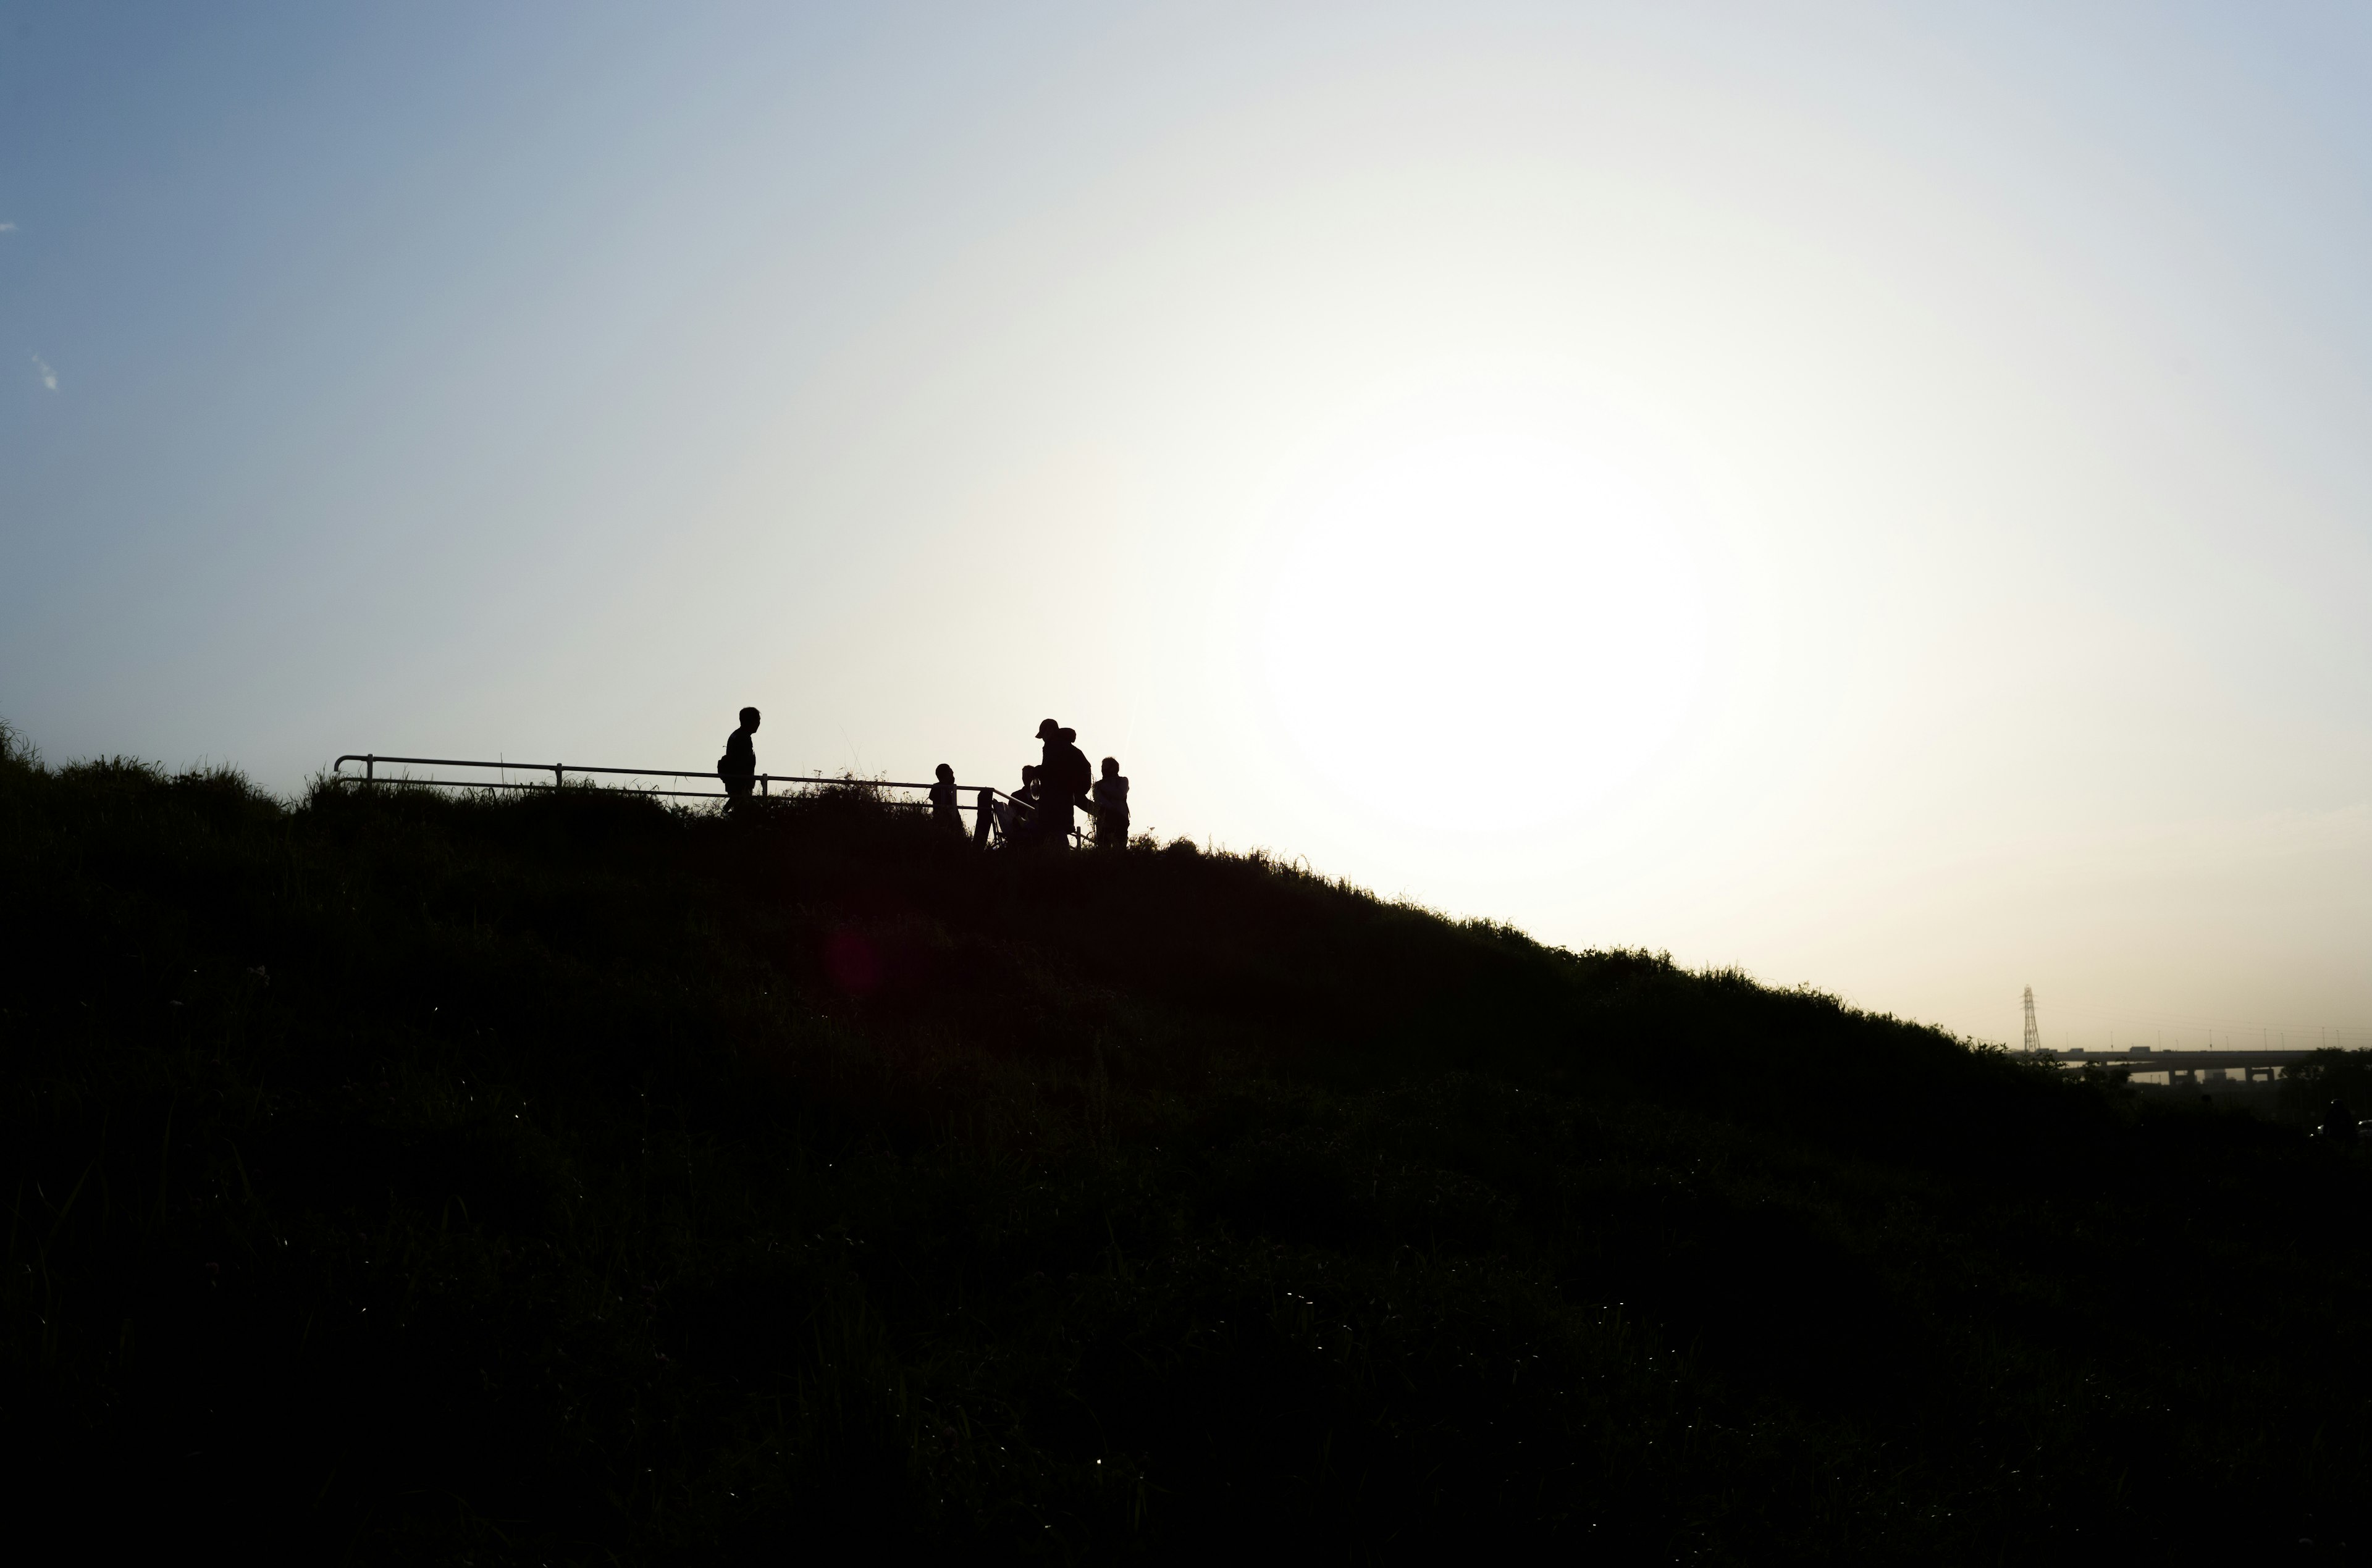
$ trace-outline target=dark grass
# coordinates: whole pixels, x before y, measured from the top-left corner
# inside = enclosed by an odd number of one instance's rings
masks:
[[[2264,1121],[2145,1109],[2110,1085],[2062,1081],[1928,1030],[1634,952],[1573,954],[1382,901],[1264,859],[1166,851],[983,859],[857,793],[775,802],[731,821],[587,791],[479,801],[390,789],[275,804],[227,772],[171,777],[122,762],[44,770],[17,751],[0,765],[0,1031],[6,1460],[19,1527],[92,1550],[117,1537],[326,1559],[608,1562],[954,1550],[1064,1559],[1285,1551],[1372,1559],[1520,1538],[1611,1561],[2019,1561],[2340,1551],[2367,1535],[2366,1159]]]

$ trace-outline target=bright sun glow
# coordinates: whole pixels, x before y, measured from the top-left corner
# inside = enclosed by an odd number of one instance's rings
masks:
[[[1469,838],[1536,828],[1599,801],[1639,772],[1686,722],[1704,672],[1707,615],[1699,578],[1672,510],[1633,479],[1570,437],[1506,426],[1436,432],[1366,448],[1308,489],[1283,523],[1261,631],[1262,673],[1276,719],[1311,769],[1349,809]]]

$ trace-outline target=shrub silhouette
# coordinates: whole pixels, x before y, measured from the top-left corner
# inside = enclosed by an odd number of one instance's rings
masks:
[[[2359,1540],[2366,1484],[2366,1159],[2260,1121],[2147,1109],[2103,1081],[2066,1081],[1921,1028],[1639,952],[1571,953],[1373,898],[1268,857],[1144,846],[1110,855],[982,856],[860,790],[759,800],[729,820],[588,789],[463,799],[395,786],[273,802],[227,772],[173,776],[122,761],[49,770],[13,738],[0,748],[5,1176],[13,1206],[0,1300],[12,1472],[41,1523],[87,1545],[156,1527],[262,1550],[502,1561],[776,1558],[796,1547],[973,1546],[1006,1555],[1182,1555],[1251,1539],[1355,1555],[1526,1537],[1623,1556],[1975,1560]]]

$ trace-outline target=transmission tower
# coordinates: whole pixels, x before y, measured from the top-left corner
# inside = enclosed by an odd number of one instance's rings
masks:
[[[2039,1052],[2041,1049],[2041,1041],[2036,1019],[2034,999],[2031,986],[2024,988],[2023,999],[2024,1017],[2024,1029],[2023,1051],[2029,1052]]]

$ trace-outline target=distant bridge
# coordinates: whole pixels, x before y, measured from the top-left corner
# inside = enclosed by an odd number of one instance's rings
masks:
[[[2068,1066],[2099,1065],[2123,1067],[2141,1073],[2168,1072],[2170,1083],[2197,1083],[2202,1070],[2220,1077],[2233,1069],[2240,1069],[2244,1082],[2273,1081],[2285,1070],[2308,1061],[2315,1052],[2306,1050],[2208,1050],[2160,1051],[2145,1047],[2124,1051],[2087,1051],[2080,1049],[2013,1053],[2022,1059],[2042,1058]]]

